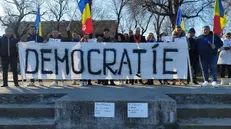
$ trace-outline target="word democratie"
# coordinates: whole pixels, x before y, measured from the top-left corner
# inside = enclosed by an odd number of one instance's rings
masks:
[[[149,70],[153,74],[157,74],[157,64],[162,64],[162,74],[177,74],[177,71],[167,70],[167,63],[174,62],[174,59],[167,56],[173,53],[177,53],[179,49],[173,48],[165,48],[161,51],[164,53],[159,54],[158,49],[158,44],[155,46],[147,49],[137,48],[129,49],[131,48],[107,48],[99,49],[95,48],[87,49],[70,49],[66,48],[61,50],[57,48],[42,48],[38,49],[28,48],[25,49],[25,74],[35,74],[39,73],[44,74],[54,74],[59,75],[59,69],[64,69],[61,71],[68,75],[71,73],[78,74],[82,74],[86,72],[92,75],[107,75],[109,71],[112,75],[120,75],[126,72],[130,75],[134,75],[142,73],[143,66],[149,66]],[[53,68],[51,70],[46,64],[52,64]],[[141,59],[148,56],[148,62]],[[160,55],[161,60],[157,60]],[[28,66],[33,65],[33,68],[32,68]],[[148,65],[144,65],[144,63],[148,63]]]

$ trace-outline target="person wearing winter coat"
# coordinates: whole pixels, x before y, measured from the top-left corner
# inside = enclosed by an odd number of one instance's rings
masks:
[[[66,42],[70,40],[64,38],[60,35],[58,31],[54,30],[50,36],[47,41],[51,41],[62,42]],[[58,81],[54,81],[49,85],[52,86],[57,86],[58,85]],[[69,86],[69,84],[67,82],[63,81],[62,80],[63,86]]]
[[[14,83],[15,86],[19,86],[18,79],[18,73],[17,66],[18,56],[17,47],[18,41],[13,35],[13,30],[11,28],[7,28],[6,30],[5,28],[5,34],[4,36],[0,38],[0,54],[2,63],[3,73],[3,85],[0,87],[8,87],[8,67],[10,64],[13,73],[13,77]]]
[[[217,67],[218,55],[217,57],[218,49],[220,49],[223,45],[223,43],[220,37],[215,34],[211,31],[209,26],[204,26],[203,28],[202,35],[199,36],[196,40],[197,45],[197,49],[199,54],[202,70],[202,71],[204,78],[204,83],[200,86],[204,87],[209,85],[209,69],[211,72],[212,78],[213,80],[212,85],[215,89],[216,88],[218,87],[217,82]]]
[[[191,64],[193,84],[197,84],[195,85],[200,84],[197,81],[197,75],[199,63],[199,57],[197,49],[197,46],[195,34],[196,32],[194,28],[191,28],[188,33],[188,42],[189,50],[190,64]],[[190,75],[188,75],[188,79],[187,81],[189,85],[190,79]]]
[[[181,38],[186,36],[184,29],[183,31],[182,28],[178,26],[179,27],[176,27],[174,31],[172,33],[173,39],[177,38]],[[180,80],[178,81],[180,85],[186,85],[184,81],[182,80]],[[173,80],[173,81],[172,85],[176,85],[176,80]]]
[[[219,50],[221,50],[219,55],[218,64],[220,67],[221,72],[220,70],[221,81],[221,85],[225,85],[227,84],[231,85],[231,46],[224,46]],[[225,36],[225,40],[230,40],[231,42],[231,33],[226,33]],[[228,83],[226,83],[225,78],[226,69],[228,72]]]
[[[39,36],[39,34],[36,34],[36,27],[35,26],[31,26],[29,32],[29,34],[27,38],[27,42],[31,41],[35,41],[37,43],[43,43],[44,40],[43,37]],[[33,79],[31,79],[31,82],[27,85],[30,86],[35,86],[35,80]],[[44,86],[43,82],[41,81],[43,80],[37,80],[39,81],[39,85],[42,86]]]
[[[140,43],[145,43],[146,41],[145,37],[141,35],[141,31],[139,27],[137,27],[135,31],[135,34],[131,36],[130,37],[130,42],[133,43],[139,44]],[[130,84],[133,85],[137,82],[136,80],[132,79],[130,79]],[[144,84],[142,80],[140,79],[139,78],[139,83]],[[140,76],[140,73],[137,73],[137,76]]]

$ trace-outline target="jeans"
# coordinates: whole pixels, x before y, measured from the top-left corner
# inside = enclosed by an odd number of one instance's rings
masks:
[[[18,58],[16,57],[3,57],[1,58],[2,60],[3,76],[3,82],[4,86],[8,86],[8,71],[9,73],[8,68],[9,64],[10,65],[13,73],[13,78],[15,86],[19,85],[18,84],[18,77],[17,64]]]
[[[203,75],[204,77],[204,81],[209,81],[209,73],[208,71],[210,70],[212,76],[212,80],[215,81],[217,81],[217,65],[218,57],[216,56],[212,56],[210,57],[200,57],[200,61]]]

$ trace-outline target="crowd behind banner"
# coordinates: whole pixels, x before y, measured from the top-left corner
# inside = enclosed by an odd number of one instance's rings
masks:
[[[231,84],[231,46],[223,46],[223,42],[220,37],[216,35],[210,30],[209,26],[204,26],[202,29],[202,35],[196,37],[195,35],[196,31],[192,28],[189,30],[188,35],[183,31],[181,27],[176,27],[171,36],[173,39],[187,36],[189,51],[189,55],[190,59],[189,64],[192,70],[192,82],[195,84],[199,84],[197,79],[199,70],[201,69],[204,77],[204,82],[200,85],[204,87],[209,85],[209,71],[211,71],[212,79],[212,86],[216,88],[218,87],[217,80],[217,63],[221,68],[221,85]],[[10,65],[13,73],[13,77],[15,86],[19,86],[18,80],[18,76],[17,63],[18,59],[17,44],[19,40],[14,38],[12,29],[7,28],[4,35],[0,39],[0,54],[2,63],[3,73],[3,87],[8,87],[8,66]],[[167,39],[167,33],[161,33],[159,41],[156,40],[153,33],[150,33],[145,37],[141,35],[140,28],[136,28],[134,32],[131,30],[127,33],[123,34],[119,33],[112,37],[109,28],[105,28],[103,34],[95,36],[97,42],[111,42],[109,43],[118,42],[127,42],[134,43],[157,42],[162,42]],[[62,42],[87,42],[91,40],[91,36],[87,35],[80,36],[76,31],[71,32],[69,27],[67,30],[68,37],[62,37],[60,33],[55,30],[45,39],[37,34],[36,33],[36,28],[31,25],[27,39],[27,41],[35,41],[35,43],[45,43],[49,41]],[[189,75],[185,83],[185,80],[159,80],[160,85],[186,85],[190,83]],[[144,85],[154,85],[154,80],[147,80],[146,84],[143,79],[135,80],[131,79],[125,81],[126,84],[135,85],[136,83],[140,83]],[[100,80],[96,82],[101,85],[116,85],[114,80]],[[92,85],[92,80],[80,80],[80,86],[88,85]],[[231,33],[227,33],[224,37],[224,41],[225,40],[231,39]],[[32,79],[28,85],[29,86],[35,86],[35,80]],[[54,81],[50,86],[58,86],[58,81]],[[225,80],[226,69],[228,69],[228,80]],[[69,85],[66,81],[62,81],[64,87]],[[40,86],[43,86],[43,80],[38,80]],[[77,84],[77,80],[74,80],[72,84],[75,85]],[[220,52],[220,54],[217,53]]]

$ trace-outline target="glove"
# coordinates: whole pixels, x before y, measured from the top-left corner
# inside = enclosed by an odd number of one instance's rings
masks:
[[[231,48],[228,47],[224,47],[224,50],[229,50]]]

